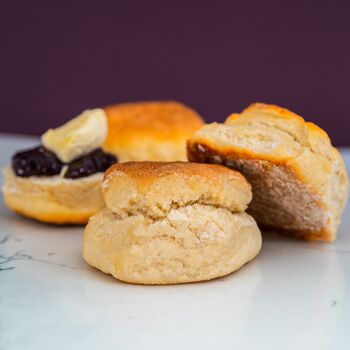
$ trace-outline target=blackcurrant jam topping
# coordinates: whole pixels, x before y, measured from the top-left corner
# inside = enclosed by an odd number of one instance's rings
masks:
[[[63,165],[62,163],[53,152],[50,151],[41,146],[31,149],[18,152],[12,157],[12,167],[16,175],[21,177],[38,176],[49,176],[56,175],[60,173]]]
[[[113,155],[108,153],[103,152],[100,148],[94,151],[71,162],[68,166],[68,168],[64,176],[66,178],[74,179],[88,176],[98,172],[103,172],[109,168],[113,164],[117,162],[117,158]]]
[[[35,148],[18,152],[12,157],[12,167],[16,175],[21,177],[38,176],[51,176],[60,174],[63,166],[66,165],[68,166],[67,170],[64,175],[65,178],[75,179],[88,176],[98,172],[103,172],[113,164],[117,162],[117,159],[114,155],[103,152],[100,148],[67,164],[62,163],[55,154],[42,146],[39,146]]]

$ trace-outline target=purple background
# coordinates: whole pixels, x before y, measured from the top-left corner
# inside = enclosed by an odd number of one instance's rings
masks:
[[[326,129],[336,145],[350,145],[349,129],[350,71],[350,1],[182,1],[173,1],[11,1],[1,1],[0,16],[0,116],[0,131],[38,134],[65,121],[86,108],[124,101],[167,99],[183,101],[198,110],[208,121],[221,120],[230,113],[239,111],[251,102],[258,101],[275,103],[293,110]]]

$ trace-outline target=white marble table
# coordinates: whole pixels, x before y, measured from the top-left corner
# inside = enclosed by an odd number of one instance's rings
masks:
[[[258,258],[234,274],[211,282],[172,286],[140,286],[124,284],[86,265],[81,256],[81,239],[82,227],[58,227],[42,224],[22,218],[6,209],[1,198],[0,212],[0,349],[8,350],[27,349],[40,350],[85,349],[201,349],[350,349],[350,207],[345,211],[338,239],[335,244],[309,243],[269,234],[264,236],[263,249]],[[0,135],[0,167],[8,163],[10,155],[17,149],[35,144],[34,139]],[[350,150],[343,150],[349,168],[350,164]]]

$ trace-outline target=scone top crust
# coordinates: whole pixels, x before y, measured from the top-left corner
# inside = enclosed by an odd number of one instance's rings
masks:
[[[260,103],[256,103],[251,105],[240,114],[231,114],[223,124],[214,123],[206,125],[196,132],[188,142],[188,156],[191,161],[199,161],[198,156],[212,153],[235,159],[252,159],[272,162],[274,164],[290,168],[298,179],[309,184],[312,190],[317,193],[325,192],[329,184],[329,177],[336,167],[338,169],[344,189],[348,182],[344,162],[338,151],[332,145],[327,133],[313,123],[307,122],[301,117],[291,111],[277,106]]]
[[[322,129],[313,123],[305,121],[302,117],[287,109],[278,106],[261,103],[254,103],[243,110],[241,114],[232,114],[226,119],[225,124],[232,126],[246,125],[249,126],[266,126],[291,136],[300,146],[308,147],[314,152],[322,155],[328,158],[332,158],[334,155],[330,139],[327,133]]]
[[[128,162],[116,164],[110,167],[104,174],[104,182],[114,176],[119,176],[121,172],[137,181],[144,182],[153,182],[160,178],[165,177],[163,176],[178,174],[184,176],[198,176],[220,181],[221,180],[225,180],[234,179],[246,182],[243,176],[238,172],[230,170],[223,166],[211,164],[190,163],[184,162],[158,162],[146,161],[144,162]]]
[[[256,159],[267,160],[279,163],[283,163],[301,154],[306,148],[318,155],[326,158],[332,160],[338,157],[337,152],[332,146],[329,138],[326,132],[314,124],[306,121],[301,117],[294,113],[286,109],[277,106],[260,103],[254,103],[244,110],[239,114],[231,114],[226,120],[224,124],[213,123],[205,126],[196,132],[193,137],[189,142],[190,147],[194,142],[201,143],[202,138],[207,146],[211,147],[211,139],[215,143],[215,147],[220,147],[223,152],[233,150],[243,158],[248,159]]]
[[[160,140],[177,139],[188,138],[198,129],[203,125],[203,121],[199,114],[192,109],[178,102],[166,101],[156,101],[152,102],[140,102],[119,104],[108,106],[104,108],[108,118],[109,128],[109,134],[105,144],[107,148],[113,145],[116,141],[120,142],[120,138],[127,137],[151,137]]]
[[[118,104],[105,107],[104,109],[107,115],[109,130],[107,138],[104,145],[104,149],[117,155],[121,162],[128,161],[142,161],[146,160],[155,161],[182,161],[186,160],[186,142],[204,123],[200,115],[190,108],[178,102],[166,101],[157,101],[153,102],[142,102]]]
[[[113,165],[105,174],[102,186],[107,207],[115,213],[122,215],[142,213],[154,217],[162,217],[173,208],[197,203],[225,208],[233,212],[240,212],[245,210],[252,197],[251,186],[241,174],[223,166],[180,162],[128,162]]]

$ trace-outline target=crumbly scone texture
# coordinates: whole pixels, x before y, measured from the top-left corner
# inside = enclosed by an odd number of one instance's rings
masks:
[[[158,161],[173,161],[186,160],[186,142],[204,123],[200,115],[192,109],[178,102],[166,101],[155,101],[153,102],[147,102],[125,103],[108,106],[104,108],[108,118],[109,130],[108,136],[104,145],[104,149],[117,155],[120,161],[141,161],[145,160]]]
[[[183,163],[129,162],[110,169],[105,175],[103,190],[106,201],[106,207],[91,217],[84,231],[83,256],[87,263],[123,281],[141,284],[173,284],[208,280],[228,274],[238,269],[257,255],[261,247],[261,234],[254,219],[243,211],[251,198],[251,187],[241,175],[234,171],[218,165],[208,165]],[[229,192],[235,199],[228,199],[223,192]],[[128,194],[134,193],[135,197]]]
[[[115,213],[121,216],[140,213],[154,217],[161,217],[172,208],[197,203],[223,207],[233,212],[245,211],[252,198],[251,186],[240,173],[219,165],[212,165],[181,162],[127,162],[113,165],[106,171],[102,185],[106,206]]]
[[[257,255],[261,247],[261,234],[253,218],[245,213],[232,213],[226,209],[197,204],[173,209],[162,218],[154,219],[141,214],[119,219],[107,208],[92,216],[84,232],[84,259],[91,265],[123,281],[141,284],[172,284],[208,280],[228,274],[238,269]]]
[[[29,177],[25,178],[16,176],[10,167],[6,167],[4,171],[3,195],[6,204],[9,208],[22,215],[44,222],[56,224],[86,224],[90,216],[105,206],[101,188],[102,174],[95,174],[85,178],[77,179],[65,179],[58,176],[46,177]]]
[[[331,241],[335,239],[341,216],[347,200],[349,185],[345,165],[340,153],[333,147],[327,133],[314,124],[287,110],[274,105],[257,103],[250,106],[240,114],[231,114],[223,124],[214,123],[205,126],[196,132],[188,142],[188,157],[190,161],[197,162],[223,164],[241,172],[251,184],[253,189],[253,199],[248,210],[262,226],[276,229],[305,239]]]

